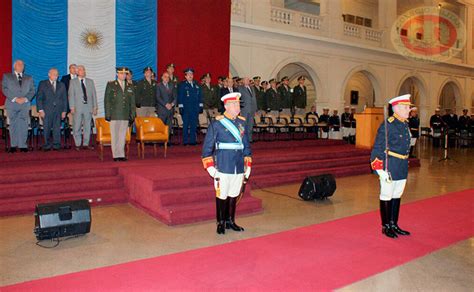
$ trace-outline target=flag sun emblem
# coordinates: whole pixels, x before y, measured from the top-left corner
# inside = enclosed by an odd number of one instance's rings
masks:
[[[81,37],[81,42],[83,46],[91,50],[95,50],[100,49],[101,46],[103,41],[103,35],[100,31],[93,29],[85,29],[81,34],[80,39]]]

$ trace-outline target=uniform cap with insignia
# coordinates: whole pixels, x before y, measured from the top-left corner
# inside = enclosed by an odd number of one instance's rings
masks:
[[[269,83],[272,83],[277,81],[273,78],[269,80]]]
[[[300,81],[301,80],[305,80],[305,77],[303,76],[299,76],[297,80]]]
[[[129,69],[126,67],[116,67],[116,72],[119,73],[129,73]]]
[[[153,73],[154,72],[152,67],[148,66],[143,69],[143,73],[145,73],[147,71],[151,71]]]
[[[219,76],[218,79],[219,81],[223,81],[227,78],[223,76]]]
[[[410,99],[411,95],[412,94],[407,94],[399,96],[398,96],[391,99],[389,102],[392,106],[395,106],[399,104],[410,105],[411,105]]]
[[[281,82],[286,81],[284,80],[289,80],[288,76],[284,76],[281,80]]]
[[[253,80],[259,80],[262,78],[260,76],[257,76],[253,77]]]
[[[175,67],[174,63],[169,63],[171,64],[167,64],[166,67],[167,69],[171,67],[174,68],[175,68]]]
[[[190,73],[194,73],[194,69],[192,68],[186,68],[184,71],[185,74]]]
[[[268,84],[268,82],[266,81],[262,81],[261,84],[264,85]]]
[[[239,102],[241,94],[238,92],[234,92],[232,93],[228,93],[221,97],[221,101],[225,104],[231,102]]]

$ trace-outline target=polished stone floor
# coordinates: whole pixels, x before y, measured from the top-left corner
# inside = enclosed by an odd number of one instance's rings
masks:
[[[139,210],[129,205],[117,205],[92,209],[93,224],[91,233],[86,236],[62,242],[56,249],[44,249],[35,245],[36,240],[33,234],[34,220],[33,215],[0,218],[0,286],[35,279],[173,253],[269,234],[367,212],[378,209],[378,180],[374,174],[337,179],[337,191],[330,200],[318,203],[301,201],[297,196],[298,184],[253,191],[253,195],[263,199],[265,211],[261,214],[239,218],[238,223],[247,228],[244,233],[231,233],[221,236],[215,235],[215,222],[210,222],[174,227],[168,227]],[[474,286],[474,237],[348,286],[342,289],[350,291],[391,291],[396,290],[419,291],[471,291]],[[468,188],[474,188],[474,149],[455,149],[449,155],[459,162],[453,160],[438,162],[442,154],[439,150],[433,150],[427,145],[420,144],[421,167],[410,170],[407,186],[402,202],[414,201]]]

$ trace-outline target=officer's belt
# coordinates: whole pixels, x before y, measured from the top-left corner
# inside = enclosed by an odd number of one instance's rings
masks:
[[[241,143],[216,143],[216,150],[240,150],[244,149],[244,145]]]
[[[404,155],[400,154],[390,151],[386,152],[388,153],[388,155],[393,157],[405,160],[409,158],[409,155]]]

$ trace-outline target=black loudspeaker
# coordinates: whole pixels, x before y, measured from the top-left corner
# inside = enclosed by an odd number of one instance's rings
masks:
[[[77,200],[75,201],[70,201],[53,203],[39,204],[36,206],[35,217],[35,227],[34,232],[38,240],[42,240],[89,233],[91,226],[91,220],[90,205],[88,200]]]
[[[328,197],[332,196],[336,189],[336,182],[334,176],[330,174],[326,174],[322,175],[314,176],[309,176],[305,178],[299,190],[299,195],[302,199],[306,201],[318,199],[320,200]]]

